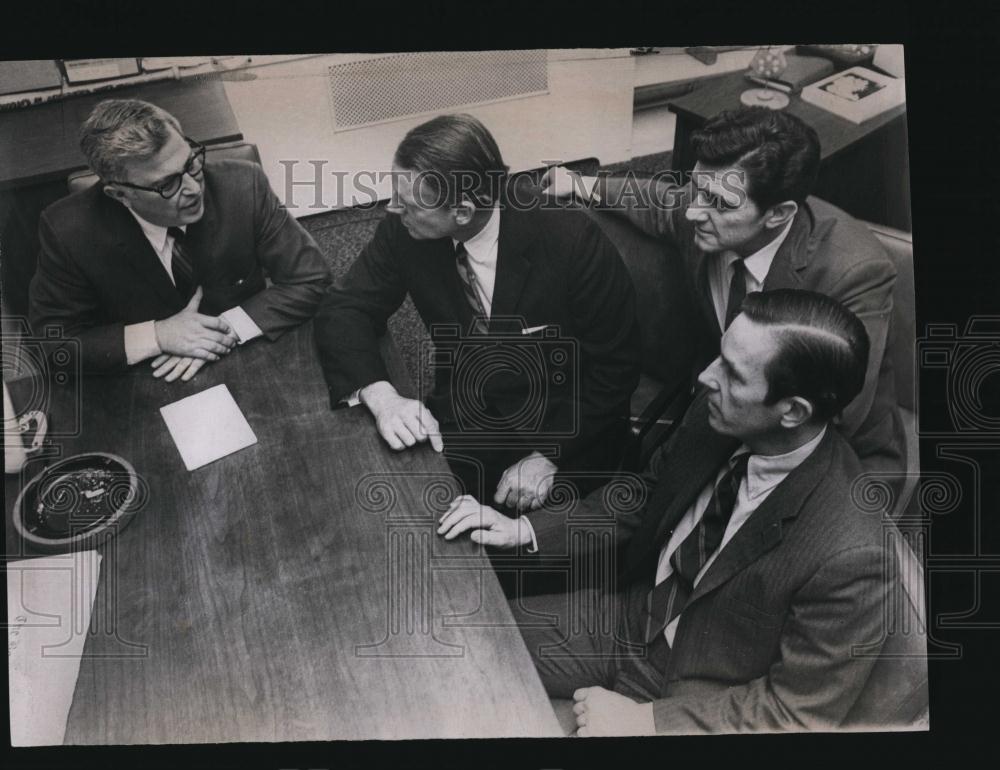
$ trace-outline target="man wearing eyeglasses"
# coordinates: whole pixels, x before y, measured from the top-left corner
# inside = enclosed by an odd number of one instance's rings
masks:
[[[312,316],[328,284],[328,272],[314,239],[285,211],[258,165],[238,160],[205,161],[205,148],[185,136],[176,118],[154,105],[137,100],[106,100],[97,105],[81,129],[81,149],[100,181],[91,188],[61,200],[46,209],[40,220],[41,253],[30,289],[30,313],[33,330],[40,335],[48,325],[80,340],[85,370],[115,370],[150,360],[153,375],[170,381],[191,379],[205,363],[216,361],[239,345],[261,336],[272,339]]]

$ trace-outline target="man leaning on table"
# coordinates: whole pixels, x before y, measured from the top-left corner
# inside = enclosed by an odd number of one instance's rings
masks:
[[[495,140],[483,124],[471,115],[442,115],[408,131],[393,158],[393,197],[386,217],[344,278],[332,286],[316,318],[316,337],[333,404],[362,402],[374,415],[379,433],[397,451],[425,440],[444,453],[469,493],[522,512],[544,503],[557,472],[576,472],[569,483],[584,483],[616,469],[627,437],[627,405],[638,379],[639,339],[632,282],[614,246],[582,211],[542,210],[527,192],[511,181]],[[408,294],[412,299],[438,350],[434,387],[426,403],[401,396],[390,383],[376,340]],[[526,359],[539,362],[538,371],[518,364]],[[537,421],[523,419],[537,413]]]
[[[40,217],[40,260],[30,287],[30,321],[36,334],[51,325],[80,340],[85,370],[120,370],[150,359],[154,377],[189,380],[207,363],[221,359],[237,346],[261,336],[272,340],[313,315],[328,283],[328,272],[315,241],[282,207],[258,164],[235,160],[206,161],[205,148],[186,136],[176,118],[151,103],[130,99],[99,102],[81,128],[81,147],[92,171],[100,178],[95,185],[52,204]]]
[[[692,323],[703,339],[703,363],[717,354],[721,337],[747,292],[783,288],[813,290],[842,302],[864,322],[872,346],[864,388],[845,413],[837,428],[849,439],[867,471],[895,473],[905,469],[905,440],[896,405],[892,356],[886,355],[893,305],[894,263],[866,226],[830,204],[810,196],[819,169],[820,145],[815,131],[794,115],[761,107],[722,112],[691,137],[696,161],[689,186],[678,185],[672,172],[661,173],[644,182],[623,178],[601,178],[596,186],[561,167],[551,169],[543,182],[557,198],[576,194],[625,217],[642,230],[667,241],[680,255],[686,268],[688,287],[701,311]]]
[[[720,355],[699,375],[700,391],[676,433],[657,451],[635,491],[645,502],[638,514],[623,515],[614,502],[623,496],[595,491],[570,512],[542,510],[531,514],[542,553],[565,551],[567,515],[616,521],[627,542],[619,593],[614,585],[572,594],[567,601],[578,607],[613,606],[610,630],[566,636],[569,629],[538,624],[538,617],[566,616],[567,596],[536,596],[510,605],[549,695],[574,699],[578,736],[829,729],[863,719],[886,720],[920,683],[896,674],[878,704],[861,697],[883,642],[887,595],[896,588],[880,517],[857,509],[850,490],[861,470],[856,454],[830,421],[861,392],[870,344],[862,322],[841,304],[814,292],[779,290],[748,295],[722,339]],[[513,520],[469,503],[444,517],[440,529],[448,539],[475,527],[510,534],[512,541],[526,542]]]

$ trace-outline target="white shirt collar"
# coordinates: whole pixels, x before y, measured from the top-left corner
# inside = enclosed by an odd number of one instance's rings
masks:
[[[489,219],[481,231],[463,243],[471,261],[476,262],[485,262],[496,259],[496,246],[499,236],[499,205],[494,205]],[[453,238],[453,246],[457,247],[459,241]]]
[[[745,267],[759,285],[763,285],[777,251],[786,238],[794,218],[794,216],[786,225],[781,233],[773,240],[757,251],[743,260]],[[739,257],[734,255],[734,259]]]
[[[747,479],[748,496],[752,500],[774,488],[812,453],[822,440],[828,427],[824,426],[816,436],[796,449],[780,455],[751,455],[748,462]],[[744,444],[735,452],[733,456],[750,451]]]
[[[168,228],[158,225],[149,222],[137,214],[132,209],[127,207],[128,211],[136,220],[147,239],[158,253],[163,252],[165,248],[168,235]],[[181,225],[180,229],[186,233],[186,225]]]

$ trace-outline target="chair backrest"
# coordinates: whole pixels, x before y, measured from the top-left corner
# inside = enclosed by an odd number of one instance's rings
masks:
[[[256,145],[240,141],[206,146],[206,159],[227,159],[248,160],[260,165],[260,157]],[[82,169],[71,173],[67,178],[68,192],[72,194],[89,188],[98,181],[98,176],[88,169]]]
[[[618,250],[635,284],[638,317],[642,344],[642,372],[662,382],[665,388],[670,388],[681,381],[690,379],[698,349],[698,339],[692,332],[691,319],[697,317],[698,309],[689,291],[683,264],[679,255],[665,242],[643,233],[622,217],[599,209],[587,209],[587,213],[601,228]]]
[[[883,643],[867,681],[845,720],[844,727],[850,729],[927,729],[929,705],[927,657],[927,632],[923,565],[903,534],[890,522],[886,522],[885,536],[896,557],[888,562],[899,581],[893,581],[897,592],[888,598],[887,611],[884,615]],[[858,655],[871,654],[862,648],[852,651]]]
[[[898,404],[914,413],[918,412],[918,397],[915,358],[916,336],[914,267],[913,268],[912,234],[881,225],[865,223],[893,259],[897,272],[897,276],[893,294],[894,308],[892,322],[892,336],[887,348],[887,353],[892,356]]]

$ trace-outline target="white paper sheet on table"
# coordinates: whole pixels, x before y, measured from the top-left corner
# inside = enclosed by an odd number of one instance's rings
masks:
[[[61,745],[65,736],[66,724],[75,688],[99,579],[101,556],[93,550],[11,562],[7,566],[9,701],[12,746]]]
[[[256,443],[258,439],[224,383],[162,407],[160,412],[188,470],[193,470]]]

